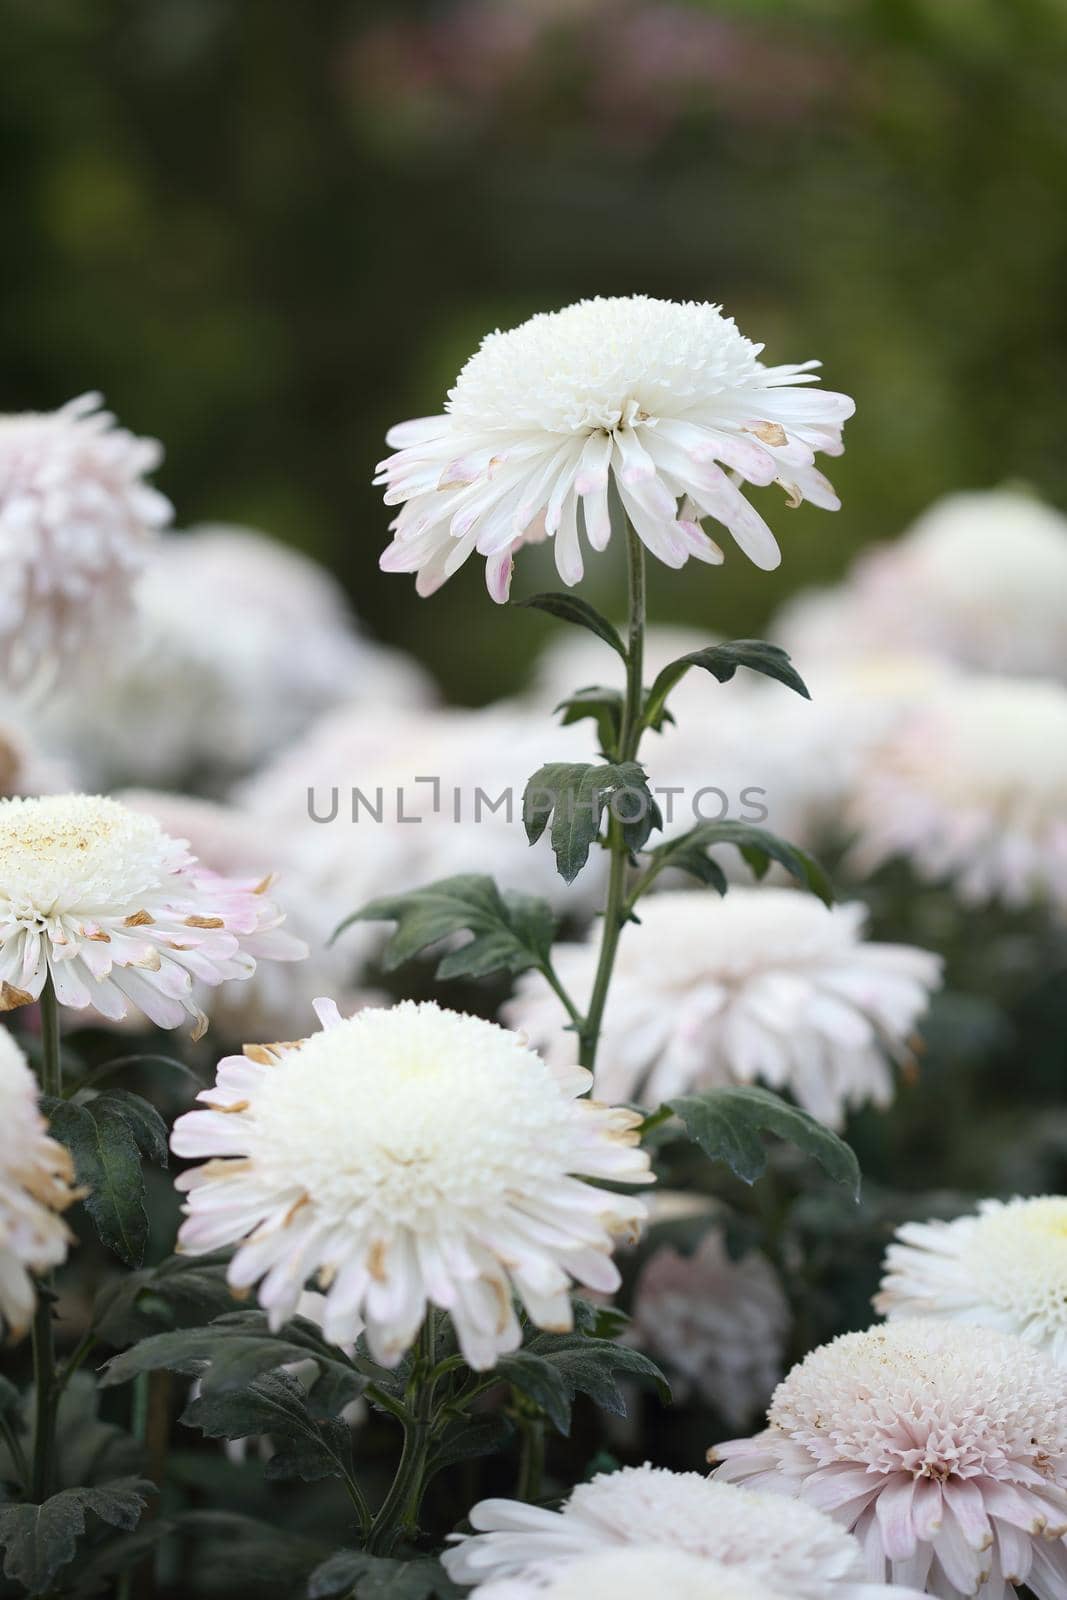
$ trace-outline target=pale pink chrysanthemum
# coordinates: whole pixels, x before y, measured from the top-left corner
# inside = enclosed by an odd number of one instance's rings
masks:
[[[130,609],[132,585],[153,534],[171,519],[171,504],[143,480],[163,458],[160,445],[116,427],[114,417],[99,409],[100,396],[87,394],[52,413],[26,413],[0,418],[0,550],[5,577],[0,602],[0,675],[17,687],[80,656],[89,646],[101,642]]]
[[[778,1496],[740,1490],[697,1473],[679,1473],[646,1465],[598,1476],[574,1489],[559,1511],[501,1498],[479,1502],[468,1515],[474,1535],[451,1535],[453,1547],[441,1557],[452,1580],[465,1585],[509,1579],[547,1583],[591,1556],[635,1548],[679,1551],[693,1557],[714,1561],[757,1586],[799,1600],[877,1600],[879,1593],[865,1577],[861,1552],[855,1540],[829,1517],[804,1504],[790,1504]]]
[[[589,299],[487,336],[461,372],[442,415],[401,423],[386,438],[397,452],[380,463],[376,482],[385,486],[386,503],[403,507],[392,525],[395,537],[380,560],[384,571],[416,572],[418,593],[430,595],[476,551],[486,559],[486,587],[498,603],[508,596],[514,555],[524,542],[552,537],[559,576],[570,586],[583,577],[582,532],[592,550],[603,551],[612,533],[607,501],[612,482],[637,535],[668,567],[679,568],[691,557],[718,565],[724,553],[701,527],[705,518],[722,525],[757,566],[775,568],[781,557],[774,535],[734,481],[782,486],[794,506],[805,499],[828,510],[840,505],[832,487],[814,465],[815,453],[841,454],[841,426],[855,408],[848,396],[808,388],[818,363],[766,367],[760,352],[716,306],[636,297]]]
[[[175,1028],[191,1017],[198,1037],[207,1021],[194,996],[194,980],[210,986],[251,976],[259,959],[292,960],[306,956],[306,946],[280,929],[281,915],[266,896],[267,882],[225,878],[200,866],[183,841],[169,838],[154,819],[99,796],[67,795],[0,801],[0,1009],[6,1010],[38,1000],[50,975],[60,1004],[77,1010],[92,1009],[111,1020],[123,1020],[133,1008],[163,1028]]]
[[[60,1215],[78,1195],[73,1186],[74,1170],[69,1151],[48,1135],[46,1122],[39,1109],[37,1084],[21,1050],[6,1029],[0,1026],[0,1320],[13,1340],[22,1336],[30,1325],[37,1299],[33,1276],[44,1274],[64,1261],[71,1236]]]
[[[970,905],[998,901],[1015,908],[1042,901],[1067,910],[1067,688],[1043,680],[954,677],[909,715],[872,752],[845,815],[855,835],[851,859],[857,871],[872,871],[893,857],[905,858],[924,880],[949,880],[961,900]]]
[[[874,1309],[888,1317],[927,1317],[990,1327],[1018,1335],[1060,1364],[1067,1366],[1067,1197],[1053,1195],[1009,1200],[984,1199],[976,1212],[950,1221],[910,1222],[899,1227],[886,1255],[884,1276]]]
[[[522,1339],[513,1294],[536,1325],[561,1332],[572,1326],[571,1282],[609,1294],[620,1282],[611,1254],[616,1235],[633,1234],[646,1212],[641,1200],[589,1184],[584,1178],[639,1185],[653,1181],[647,1154],[639,1148],[639,1114],[583,1100],[591,1075],[574,1065],[553,1071],[516,1035],[476,1017],[407,1002],[389,1010],[367,1009],[343,1021],[331,1001],[316,1003],[325,1030],[297,1044],[254,1047],[220,1063],[217,1085],[198,1096],[210,1108],[178,1118],[171,1141],[175,1154],[207,1161],[177,1179],[189,1196],[179,1246],[192,1255],[237,1243],[227,1280],[237,1291],[254,1285],[275,1329],[293,1314],[308,1277],[315,1275],[326,1296],[321,1318],[327,1339],[343,1344],[363,1328],[376,1360],[393,1366],[412,1343],[430,1304],[449,1311],[465,1360],[476,1369],[488,1368]]]
[[[791,1321],[789,1306],[777,1276],[764,1256],[752,1250],[737,1260],[730,1259],[721,1231],[711,1227],[691,1254],[685,1255],[667,1244],[656,1250],[642,1268],[635,1287],[630,1331],[635,1341],[669,1369],[676,1398],[694,1389],[733,1426],[742,1426],[762,1410],[784,1370],[785,1347]]]
[[[788,1495],[828,1512],[860,1538],[871,1578],[914,1585],[947,1600],[980,1594],[982,1600],[1007,1600],[1023,1582],[1041,1600],[1063,1600],[1067,1585],[1067,1372],[1017,1338],[993,1330],[924,1320],[904,1319],[841,1337],[815,1350],[788,1375],[772,1398],[766,1430],[754,1437],[718,1445],[708,1459],[725,1462],[716,1479]]]
[[[688,890],[651,895],[640,903],[641,922],[624,930],[611,983],[596,1088],[605,1098],[651,1105],[696,1088],[760,1080],[777,1089],[787,1088],[806,1110],[831,1125],[840,1125],[847,1108],[869,1101],[885,1106],[893,1095],[892,1061],[908,1062],[913,1030],[941,976],[940,958],[918,948],[864,941],[865,908],[857,903],[828,908],[813,896],[789,889],[734,888],[724,898]],[[571,1037],[560,1001],[537,974],[525,974],[502,1015],[555,1061]],[[595,940],[557,946],[552,957],[561,981],[579,1006],[590,996],[596,962]]]

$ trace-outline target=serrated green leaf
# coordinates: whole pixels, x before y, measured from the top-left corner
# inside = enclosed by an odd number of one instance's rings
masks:
[[[556,933],[556,919],[547,902],[518,892],[502,892],[490,876],[463,873],[403,894],[374,900],[340,924],[337,934],[354,921],[396,921],[397,928],[383,952],[383,966],[390,971],[451,935],[467,931],[473,937],[459,949],[448,952],[437,965],[438,978],[483,977],[498,971],[517,973],[546,962]]]
[[[587,862],[590,849],[599,834],[604,811],[611,805],[621,820],[624,840],[631,851],[641,850],[653,829],[662,827],[662,820],[642,767],[635,761],[616,764],[547,763],[530,778],[524,794],[523,819],[530,844],[538,842],[551,818],[551,842],[558,870],[565,882],[571,883]]]
[[[208,1510],[185,1512],[172,1519],[187,1548],[183,1574],[188,1593],[198,1596],[221,1595],[229,1598],[249,1591],[260,1600],[290,1600],[306,1594],[309,1576],[324,1560],[330,1545],[297,1532],[290,1522],[277,1525],[237,1513]]]
[[[43,1503],[0,1506],[0,1546],[5,1552],[4,1575],[24,1585],[32,1595],[48,1592],[57,1573],[76,1557],[78,1540],[86,1533],[86,1514],[91,1513],[107,1524],[128,1531],[134,1529],[146,1504],[146,1496],[155,1492],[155,1487],[149,1480],[133,1477],[98,1486],[65,1489]]]
[[[647,852],[649,880],[668,868],[683,870],[723,894],[727,892],[728,882],[721,868],[706,852],[718,845],[729,845],[737,848],[757,879],[762,879],[773,861],[783,866],[798,883],[829,906],[834,900],[833,888],[826,872],[808,852],[783,840],[769,831],[750,823],[726,820],[702,823]]]
[[[583,720],[591,720],[595,723],[600,750],[606,760],[611,761],[617,754],[623,718],[624,695],[618,690],[596,686],[581,690],[561,701],[554,709],[560,716],[562,726],[575,725]]]
[[[538,1334],[519,1350],[502,1358],[497,1365],[496,1372],[541,1408],[559,1433],[569,1434],[572,1406],[577,1393],[589,1396],[595,1404],[615,1415],[626,1416],[626,1404],[615,1375],[621,1373],[655,1383],[665,1401],[670,1399],[670,1384],[655,1363],[640,1352],[606,1339],[575,1333],[562,1335]]]
[[[528,608],[540,610],[561,620],[586,628],[607,644],[625,661],[627,657],[627,649],[617,629],[590,604],[576,595],[559,592],[545,592],[512,603],[520,608]]]
[[[151,1336],[105,1363],[100,1381],[104,1387],[124,1383],[143,1372],[165,1370],[200,1376],[205,1396],[244,1389],[262,1375],[287,1364],[313,1359],[320,1370],[308,1404],[321,1416],[327,1397],[331,1412],[337,1412],[362,1393],[374,1374],[364,1373],[335,1346],[328,1344],[315,1324],[303,1318],[294,1318],[273,1335],[262,1312],[249,1311],[227,1314],[206,1327],[184,1329]]]
[[[276,1449],[265,1467],[265,1476],[274,1479],[298,1479],[311,1482],[352,1472],[351,1432],[347,1424],[334,1418],[312,1416],[304,1389],[296,1379],[283,1372],[265,1374],[242,1391],[201,1394],[188,1405],[180,1420],[211,1438],[235,1440],[268,1435]]]
[[[230,1251],[221,1251],[203,1257],[171,1256],[155,1267],[119,1276],[101,1286],[93,1304],[92,1325],[98,1339],[115,1348],[122,1348],[152,1334],[185,1327],[203,1326],[214,1318],[240,1308],[225,1278]]]
[[[56,1099],[42,1099],[42,1106],[49,1120],[51,1133],[67,1147],[73,1158],[78,1183],[88,1190],[84,1203],[103,1244],[131,1267],[140,1267],[148,1235],[148,1218],[144,1203],[145,1189],[138,1136],[127,1117],[114,1107],[99,1104],[112,1096],[101,1096],[85,1105]]]
[[[440,1435],[430,1454],[427,1466],[426,1482],[441,1471],[452,1467],[456,1464],[496,1453],[513,1437],[515,1427],[507,1417],[499,1413],[490,1413],[485,1415],[459,1418]]]
[[[810,699],[809,691],[792,664],[787,652],[779,646],[760,640],[738,640],[711,646],[686,654],[664,667],[656,678],[645,702],[644,715],[646,725],[653,726],[656,718],[661,716],[670,692],[693,666],[710,672],[720,683],[728,682],[742,666],[779,681],[805,698]]]
[[[764,1088],[746,1085],[711,1089],[701,1093],[675,1097],[665,1103],[682,1121],[690,1136],[711,1159],[724,1161],[738,1178],[751,1185],[766,1169],[767,1155],[762,1136],[767,1131],[791,1143],[815,1159],[830,1178],[847,1188],[858,1199],[861,1177],[858,1162],[851,1148],[835,1133],[807,1113]]]
[[[350,1597],[354,1600],[458,1600],[467,1592],[449,1579],[440,1563],[432,1557],[416,1557],[412,1559],[375,1557],[364,1552],[343,1550],[335,1553],[312,1573],[307,1592],[310,1600],[333,1600],[337,1597]]]

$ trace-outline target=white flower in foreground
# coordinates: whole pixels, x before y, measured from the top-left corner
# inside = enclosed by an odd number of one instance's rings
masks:
[[[783,643],[809,657],[812,652],[862,653],[872,649],[925,650],[959,665],[1009,674],[1067,677],[1067,631],[1063,623],[1063,596],[1067,589],[1067,518],[1032,496],[1007,489],[949,495],[929,508],[900,540],[864,552],[842,586],[797,598],[785,608],[780,629]]]
[[[579,1559],[544,1582],[533,1579],[504,1579],[481,1586],[474,1592],[480,1600],[651,1600],[655,1595],[675,1600],[788,1600],[778,1591],[772,1591],[765,1583],[742,1570],[679,1550],[628,1547],[601,1551]]]
[[[904,1224],[886,1253],[885,1273],[874,1308],[887,1317],[926,1317],[985,1326],[1018,1335],[1067,1367],[1067,1196],[1044,1196],[1003,1201],[990,1199],[981,1202],[977,1213],[952,1220]]]
[[[37,1083],[21,1051],[7,1030],[0,1026],[0,1319],[13,1339],[23,1336],[31,1322],[37,1298],[31,1274],[41,1275],[63,1262],[71,1235],[59,1215],[75,1198],[73,1165],[68,1151],[47,1134],[47,1124],[38,1107]]]
[[[737,1261],[730,1259],[721,1231],[711,1227],[691,1254],[685,1255],[669,1245],[660,1246],[642,1268],[635,1287],[631,1331],[635,1341],[683,1381],[673,1383],[677,1399],[692,1387],[733,1426],[742,1426],[762,1410],[784,1370],[784,1351],[791,1320],[788,1302],[776,1275],[764,1255],[752,1250]]]
[[[239,1242],[227,1278],[237,1291],[259,1283],[259,1298],[276,1329],[293,1313],[307,1279],[314,1273],[326,1296],[322,1317],[326,1337],[338,1344],[355,1337],[363,1322],[375,1358],[392,1366],[412,1343],[430,1303],[450,1312],[467,1363],[482,1370],[521,1342],[512,1296],[516,1294],[537,1326],[563,1331],[571,1326],[570,1282],[610,1294],[620,1279],[611,1257],[614,1235],[632,1232],[646,1213],[642,1201],[581,1182],[584,1177],[631,1184],[652,1182],[647,1155],[638,1146],[639,1115],[581,1099],[590,1075],[574,1065],[553,1071],[514,1034],[477,1018],[410,1001],[390,1010],[366,1010],[343,1022],[332,1002],[317,1003],[324,1030],[299,1044],[253,1047],[220,1063],[217,1086],[198,1096],[212,1109],[189,1113],[176,1122],[171,1145],[177,1155],[211,1159],[177,1179],[189,1196],[179,1247],[194,1255]]]
[[[737,1489],[697,1473],[677,1473],[647,1465],[601,1475],[575,1488],[559,1512],[502,1498],[477,1503],[469,1516],[475,1535],[453,1535],[454,1547],[441,1557],[453,1581],[468,1584],[513,1577],[548,1582],[595,1554],[633,1547],[676,1551],[717,1562],[753,1585],[754,1595],[766,1590],[799,1600],[877,1600],[877,1592],[865,1578],[861,1553],[855,1540],[819,1511],[772,1496]]]
[[[1067,688],[1051,683],[1019,679],[968,678],[951,680],[906,719],[873,752],[846,815],[856,835],[851,861],[859,871],[872,871],[892,857],[904,857],[927,881],[950,880],[964,903],[981,904],[997,899],[1014,908],[1042,900],[1067,909]]]
[[[302,734],[311,719],[348,700],[389,707],[426,702],[433,696],[427,677],[412,660],[367,638],[352,620],[342,589],[330,573],[302,553],[262,534],[238,527],[207,526],[169,536],[158,543],[136,588],[137,613],[109,656],[108,670],[89,700],[72,685],[47,707],[47,726],[64,748],[72,749],[93,782],[107,788],[124,785],[219,787]]]
[[[159,444],[115,427],[112,415],[98,410],[100,396],[86,395],[51,413],[29,413],[0,417],[0,561],[5,575],[0,598],[0,675],[17,686],[78,656],[91,645],[101,642],[131,607],[131,585],[153,533],[171,519],[171,504],[143,480],[163,458]]]
[[[131,1007],[162,1027],[177,1027],[189,1016],[201,1033],[207,1022],[193,995],[194,979],[209,985],[252,976],[258,959],[294,960],[306,955],[306,947],[280,930],[281,916],[264,894],[268,883],[226,879],[200,866],[182,841],[169,838],[153,819],[100,796],[68,795],[0,801],[0,1009],[7,1010],[38,999],[50,974],[60,1003],[78,1010],[90,1008],[115,1021],[126,1017]]]
[[[848,1106],[889,1103],[894,1088],[889,1062],[910,1060],[909,1038],[940,979],[940,958],[919,948],[864,941],[865,908],[857,903],[827,908],[813,896],[793,890],[732,888],[723,900],[708,891],[664,892],[641,901],[641,923],[624,929],[610,991],[596,1089],[606,1099],[654,1105],[681,1091],[760,1079],[775,1089],[788,1089],[807,1111],[831,1125],[839,1125]],[[503,1009],[508,1025],[522,1029],[554,1062],[566,1048],[565,1016],[558,1001],[541,978],[528,973],[519,982],[515,998]],[[557,946],[553,958],[562,983],[580,1007],[590,997],[596,960],[595,940]]]
[[[764,1433],[716,1447],[708,1458],[726,1463],[717,1478],[797,1497],[824,1510],[858,1535],[871,1576],[914,1585],[947,1600],[979,1594],[982,1600],[1004,1600],[1023,1582],[1042,1600],[1062,1600],[1067,1586],[1067,1373],[1012,1336],[984,1329],[908,1319],[843,1336],[813,1352],[788,1375],[773,1397]]]
[[[402,506],[380,564],[387,571],[416,572],[419,594],[430,595],[476,551],[486,559],[486,585],[497,602],[508,596],[514,552],[525,542],[554,538],[557,570],[569,586],[583,577],[582,532],[593,550],[603,551],[610,537],[609,484],[614,481],[627,515],[645,546],[669,567],[679,568],[692,556],[717,565],[724,555],[700,525],[706,517],[726,528],[756,566],[777,567],[781,555],[770,529],[735,484],[734,475],[759,486],[778,482],[795,506],[805,499],[829,510],[840,505],[832,487],[814,465],[815,453],[841,454],[841,426],[855,408],[848,396],[809,388],[817,362],[767,368],[759,359],[760,351],[717,306],[637,297],[587,300],[486,337],[460,373],[443,414],[399,424],[386,439],[397,452],[378,465],[387,504]]]

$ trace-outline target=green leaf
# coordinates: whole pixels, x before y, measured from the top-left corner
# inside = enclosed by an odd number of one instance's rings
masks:
[[[579,691],[562,701],[554,708],[556,713],[562,713],[561,726],[572,726],[587,718],[595,722],[600,749],[606,760],[614,760],[619,745],[625,700],[622,693],[615,689],[594,686]]]
[[[746,1085],[713,1089],[670,1099],[665,1105],[684,1122],[688,1134],[712,1160],[723,1160],[738,1178],[751,1185],[766,1169],[767,1156],[762,1134],[769,1131],[815,1158],[830,1178],[846,1187],[858,1199],[861,1179],[859,1164],[851,1148],[824,1124],[764,1088]]]
[[[685,833],[656,847],[647,853],[650,868],[649,879],[668,867],[683,870],[723,894],[727,892],[728,882],[720,866],[706,852],[718,845],[731,845],[737,848],[757,879],[763,879],[773,860],[784,867],[802,887],[813,893],[828,906],[833,904],[834,897],[832,885],[826,872],[811,855],[767,830],[745,822],[725,820],[698,824]]]
[[[138,1096],[124,1091],[108,1091],[83,1104],[51,1098],[41,1101],[54,1135],[72,1152],[78,1182],[89,1190],[84,1203],[102,1242],[129,1266],[140,1267],[148,1235],[148,1219],[144,1204],[145,1186],[141,1163],[141,1152],[166,1164],[167,1150],[166,1128],[156,1110]]]
[[[615,1374],[632,1376],[653,1382],[666,1402],[670,1399],[670,1386],[658,1366],[640,1352],[606,1339],[575,1333],[562,1335],[538,1334],[520,1350],[499,1360],[496,1370],[501,1378],[519,1390],[543,1410],[559,1433],[569,1435],[573,1401],[578,1393],[588,1395],[595,1404],[615,1415],[626,1416],[625,1400]]]
[[[809,691],[792,664],[787,652],[778,646],[761,640],[738,640],[711,646],[686,654],[663,668],[656,678],[646,700],[644,714],[646,725],[653,726],[656,718],[661,717],[669,693],[693,666],[709,671],[721,684],[729,681],[742,666],[779,681],[805,698],[810,699]]]
[[[552,819],[551,841],[559,874],[570,884],[586,864],[591,846],[599,835],[604,809],[610,806],[621,821],[623,837],[630,851],[641,850],[653,829],[662,827],[662,817],[649,789],[646,774],[636,761],[617,764],[547,763],[530,778],[524,794],[523,817],[530,844],[536,843]]]
[[[303,1386],[287,1373],[269,1373],[255,1380],[247,1389],[231,1392],[201,1394],[188,1405],[180,1421],[203,1432],[207,1437],[235,1440],[268,1435],[276,1449],[266,1465],[265,1476],[274,1479],[298,1478],[309,1483],[330,1476],[342,1477],[351,1472],[351,1431],[347,1424],[334,1418],[315,1417],[309,1411]]]
[[[201,1257],[171,1256],[155,1267],[122,1275],[101,1286],[93,1305],[92,1326],[99,1339],[119,1349],[157,1332],[202,1325],[221,1315],[240,1308],[225,1278],[230,1254],[228,1250]]]
[[[48,1592],[57,1573],[75,1558],[78,1540],[86,1533],[86,1517],[89,1512],[109,1525],[128,1531],[134,1529],[146,1504],[146,1496],[155,1492],[155,1486],[146,1479],[130,1477],[95,1487],[82,1487],[63,1490],[43,1503],[0,1506],[0,1546],[5,1552],[4,1575],[24,1585],[32,1595]]]
[[[330,1600],[334,1597],[350,1597],[354,1600],[459,1600],[467,1591],[453,1583],[437,1560],[431,1557],[404,1559],[378,1558],[361,1551],[342,1550],[335,1553],[312,1573],[307,1592],[310,1600]]]
[[[155,1334],[105,1363],[100,1381],[104,1387],[126,1382],[141,1373],[162,1369],[201,1377],[205,1396],[244,1389],[262,1375],[286,1364],[314,1359],[320,1371],[310,1394],[315,1414],[334,1414],[360,1395],[375,1374],[364,1373],[335,1346],[328,1344],[315,1324],[302,1318],[293,1318],[276,1334],[271,1334],[265,1314],[255,1311],[227,1314],[208,1326]]]
[[[547,962],[556,932],[556,918],[545,901],[517,892],[502,892],[490,876],[464,873],[400,895],[376,899],[341,923],[336,934],[355,921],[390,920],[399,924],[382,954],[385,970],[392,970],[443,939],[463,931],[474,936],[460,948],[446,953],[437,965],[438,978],[481,977],[500,971],[517,973]]]
[[[237,1594],[253,1593],[259,1600],[290,1600],[306,1594],[309,1575],[323,1562],[330,1544],[298,1532],[290,1522],[277,1525],[237,1513],[207,1510],[186,1512],[173,1519],[186,1547],[182,1573],[182,1592],[199,1597],[220,1595],[230,1600]]]
[[[430,1454],[427,1466],[426,1481],[438,1473],[459,1463],[495,1454],[513,1437],[515,1427],[507,1417],[498,1412],[472,1417],[460,1417],[450,1424],[439,1437]]]
[[[546,592],[512,603],[519,607],[538,609],[561,620],[586,628],[607,644],[625,661],[627,657],[627,649],[617,629],[590,604],[576,595],[558,592]]]

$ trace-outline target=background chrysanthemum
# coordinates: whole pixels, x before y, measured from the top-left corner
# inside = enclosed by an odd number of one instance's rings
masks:
[[[259,959],[292,960],[305,957],[307,947],[280,928],[282,917],[266,894],[267,882],[221,877],[198,864],[183,841],[170,838],[151,817],[97,796],[65,796],[0,801],[0,1008],[7,1010],[38,999],[49,976],[60,1004],[79,1010],[90,1008],[113,1020],[125,1019],[131,1007],[162,1027],[176,1027],[190,1017],[199,1031],[207,1025],[194,994],[194,981],[208,985],[251,977]]]
[[[628,1547],[669,1549],[716,1561],[754,1583],[799,1600],[876,1600],[871,1585],[865,1580],[861,1552],[855,1541],[828,1517],[806,1505],[790,1505],[779,1497],[741,1490],[694,1472],[678,1473],[645,1465],[600,1475],[574,1489],[558,1512],[507,1499],[482,1500],[468,1514],[474,1535],[453,1535],[454,1546],[442,1558],[451,1578],[463,1584],[508,1577],[546,1578],[568,1569],[593,1554]]]
[[[179,1118],[171,1141],[177,1155],[209,1159],[177,1180],[189,1197],[179,1245],[190,1254],[238,1243],[228,1274],[232,1288],[257,1290],[275,1328],[293,1313],[307,1279],[314,1274],[325,1294],[322,1326],[335,1343],[354,1338],[362,1324],[377,1359],[394,1365],[413,1340],[430,1303],[449,1311],[466,1360],[483,1369],[521,1341],[513,1294],[538,1326],[562,1330],[571,1327],[570,1283],[610,1293],[620,1281],[611,1257],[615,1235],[632,1232],[646,1213],[642,1201],[582,1182],[586,1177],[636,1185],[651,1181],[648,1157],[638,1146],[639,1115],[578,1098],[589,1085],[589,1074],[574,1065],[552,1070],[514,1034],[475,1017],[408,1002],[389,1010],[366,1009],[343,1022],[332,1003],[319,1002],[324,1031],[296,1045],[254,1046],[220,1063],[217,1086],[198,1097],[210,1108]]]
[[[171,519],[170,503],[143,480],[159,465],[163,452],[156,441],[138,438],[115,425],[111,414],[99,410],[100,396],[86,395],[51,413],[29,413],[0,417],[0,550],[4,579],[0,602],[0,677],[21,686],[40,673],[49,674],[105,637],[110,626],[130,608],[132,584],[153,533]]]
[[[89,700],[71,684],[46,707],[46,728],[73,753],[94,785],[190,786],[217,792],[302,733],[309,722],[330,708],[350,701],[379,706],[423,704],[434,698],[429,680],[413,660],[372,641],[355,624],[338,581],[310,558],[263,534],[239,527],[209,525],[163,539],[154,549],[135,588],[136,611],[110,650],[106,669]]]
[[[856,834],[851,860],[859,871],[871,871],[893,857],[903,857],[927,881],[949,880],[963,902],[976,905],[999,899],[1012,908],[1043,901],[1067,909],[1067,688],[1043,680],[952,677],[873,749],[845,817]]]
[[[1041,1600],[1061,1600],[1067,1585],[1067,1372],[1013,1336],[982,1328],[903,1319],[842,1337],[814,1351],[789,1374],[773,1396],[765,1432],[715,1447],[709,1458],[726,1463],[716,1478],[792,1496],[829,1512],[861,1540],[871,1578],[915,1585],[948,1600],[980,1593],[982,1600],[1006,1600],[1022,1582]]]
[[[784,1596],[744,1570],[727,1567],[716,1561],[679,1550],[651,1547],[599,1551],[578,1559],[574,1564],[546,1578],[510,1578],[489,1582],[473,1591],[480,1600],[649,1600],[653,1596],[669,1596],[671,1600],[787,1600]]]
[[[669,567],[679,568],[691,557],[717,564],[724,554],[700,525],[706,519],[723,526],[758,567],[774,568],[781,558],[774,535],[734,481],[781,486],[794,506],[806,499],[829,510],[840,504],[831,486],[814,465],[815,453],[841,454],[841,426],[855,408],[847,396],[810,388],[817,363],[766,367],[760,351],[717,306],[637,297],[586,300],[486,337],[460,373],[443,414],[400,424],[387,436],[396,453],[379,464],[387,504],[402,506],[381,563],[386,571],[416,572],[419,593],[431,594],[476,551],[486,559],[486,582],[493,599],[507,599],[515,551],[528,539],[553,538],[557,570],[569,586],[583,576],[582,536],[593,551],[604,550],[611,534],[607,492],[613,482],[631,523],[646,547]]]
[[[991,1199],[981,1202],[977,1212],[951,1221],[910,1222],[899,1227],[886,1255],[884,1274],[874,1308],[887,1317],[926,1317],[985,1326],[1018,1335],[1059,1363],[1067,1366],[1067,1196],[1042,1196],[1002,1201]]]
[[[30,1324],[37,1299],[33,1276],[45,1273],[65,1260],[70,1234],[60,1215],[75,1200],[73,1163],[66,1149],[48,1135],[46,1122],[38,1107],[37,1083],[20,1048],[6,1029],[0,1026],[0,1321],[11,1338],[21,1337]]]
[[[825,906],[812,896],[784,888],[733,889],[723,898],[700,892],[664,892],[641,901],[641,923],[625,929],[612,979],[596,1087],[606,1098],[654,1104],[692,1087],[757,1080],[789,1090],[806,1110],[832,1125],[840,1124],[846,1110],[870,1100],[883,1106],[893,1097],[891,1062],[909,1060],[909,1039],[940,977],[940,958],[916,947],[869,942],[862,938],[866,912],[860,904]],[[566,1048],[566,1018],[560,1003],[539,975],[527,974],[503,1012],[510,1026],[522,1028],[555,1061]],[[558,946],[553,960],[566,989],[581,1004],[591,992],[597,950],[591,939],[587,944]]]
[[[692,1253],[685,1254],[669,1245],[661,1245],[642,1267],[635,1286],[630,1333],[634,1339],[668,1369],[676,1402],[682,1403],[694,1390],[732,1426],[742,1426],[763,1409],[784,1370],[786,1342],[791,1324],[789,1305],[779,1281],[765,1256],[752,1249],[735,1261],[728,1252],[721,1229],[711,1227]]]

